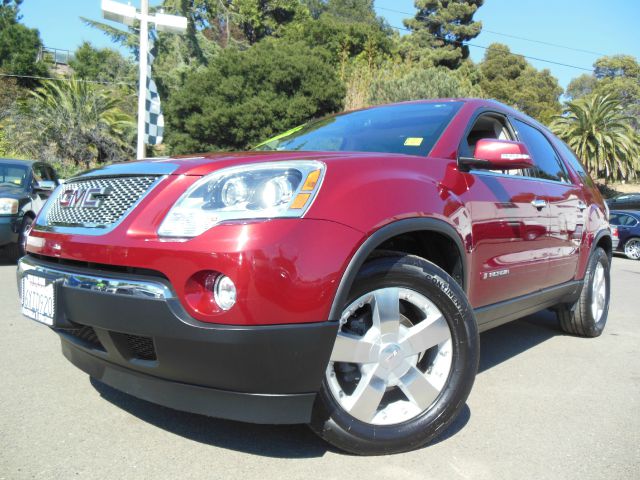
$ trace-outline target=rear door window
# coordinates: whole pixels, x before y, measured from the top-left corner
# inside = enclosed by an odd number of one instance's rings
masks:
[[[616,225],[630,227],[631,227],[635,226],[638,222],[635,218],[630,215],[622,214],[617,214],[617,223],[614,224]]]

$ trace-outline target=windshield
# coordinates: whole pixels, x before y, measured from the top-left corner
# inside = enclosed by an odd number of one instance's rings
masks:
[[[255,150],[320,151],[348,151],[393,153],[426,156],[453,117],[462,106],[462,102],[447,102],[437,103],[411,103],[382,106],[360,111],[350,112],[313,121],[277,136],[257,146]]]
[[[6,164],[0,163],[0,187],[8,187],[23,188],[27,180],[28,172],[28,167],[23,165],[11,164]]]

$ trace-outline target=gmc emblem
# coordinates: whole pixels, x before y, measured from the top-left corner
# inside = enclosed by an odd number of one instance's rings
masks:
[[[58,200],[61,207],[68,208],[98,208],[106,197],[109,195],[108,189],[103,187],[104,188],[68,189],[63,191]]]

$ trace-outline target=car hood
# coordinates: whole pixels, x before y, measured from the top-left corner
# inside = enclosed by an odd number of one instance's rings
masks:
[[[0,186],[0,198],[5,198],[20,199],[25,197],[27,192],[22,188],[16,188],[12,187]]]
[[[311,152],[307,151],[293,152],[281,152],[259,151],[253,152],[216,153],[190,156],[143,160],[117,163],[105,166],[83,173],[78,177],[93,176],[105,177],[110,176],[139,175],[187,175],[202,176],[222,168],[259,163],[293,160],[317,160],[330,162],[352,158],[384,158],[403,155],[384,153],[356,152]],[[75,180],[70,178],[67,182]]]

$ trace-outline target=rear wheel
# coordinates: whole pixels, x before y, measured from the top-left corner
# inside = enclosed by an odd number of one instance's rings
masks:
[[[624,252],[627,258],[634,260],[640,260],[640,238],[634,238],[636,237],[630,239],[625,243],[624,248]]]
[[[590,337],[598,337],[604,329],[608,315],[610,292],[610,264],[608,256],[603,249],[598,247],[592,253],[589,260],[580,297],[575,304],[559,306],[557,313],[561,328],[566,332],[575,335]]]
[[[419,257],[394,255],[375,259],[364,265],[355,283],[340,320],[340,327],[315,408],[312,428],[324,439],[341,449],[358,454],[383,454],[405,451],[426,444],[449,425],[464,405],[474,381],[479,357],[478,334],[474,316],[463,291],[443,270]]]

